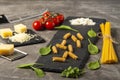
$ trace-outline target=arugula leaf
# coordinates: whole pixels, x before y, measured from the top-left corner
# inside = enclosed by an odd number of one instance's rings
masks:
[[[93,70],[99,69],[100,67],[100,65],[99,61],[95,61],[88,63],[87,67],[88,65],[88,69]]]
[[[79,67],[73,67],[69,66],[68,68],[64,70],[61,74],[61,76],[66,77],[73,78],[77,78],[81,75],[85,73],[86,72],[82,69],[77,68]]]
[[[55,29],[59,29],[66,30],[71,30],[76,32],[80,32],[78,30],[74,29],[69,26],[66,25],[62,25],[58,27],[55,27]]]
[[[44,77],[45,75],[45,74],[42,69],[39,69],[31,66],[31,67],[35,72],[38,77]]]
[[[92,38],[92,37],[96,37],[97,35],[95,31],[91,28],[88,32],[87,31],[88,36]]]
[[[40,48],[39,53],[42,55],[48,55],[51,51],[51,45],[47,47]]]
[[[91,42],[90,39],[88,39],[89,43],[88,48],[88,52],[93,55],[98,53],[99,51],[98,47]]]
[[[31,68],[31,66],[32,66],[36,63],[31,63],[27,64],[22,64],[16,67],[21,68]]]

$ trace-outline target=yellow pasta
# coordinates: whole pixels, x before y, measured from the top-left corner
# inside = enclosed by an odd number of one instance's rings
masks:
[[[76,36],[72,35],[71,38],[75,43],[77,40]]]
[[[73,52],[73,48],[71,44],[68,45],[68,50],[69,52]]]
[[[58,52],[56,47],[54,46],[52,46],[52,49],[53,53],[57,53]]]
[[[62,45],[60,44],[56,44],[56,48],[57,47],[61,49],[67,49],[67,46]]]
[[[76,41],[76,45],[79,49],[81,47],[81,43],[80,40],[78,40]]]
[[[61,45],[64,45],[65,46],[67,41],[65,40],[64,39],[61,43]]]
[[[78,58],[78,56],[71,52],[68,52],[68,54],[72,59],[77,60]]]
[[[102,52],[100,60],[101,64],[114,63],[118,63],[118,58],[113,45],[111,38],[111,23],[109,22],[104,23],[106,24],[101,23],[103,24],[100,24],[100,28],[102,32],[103,38],[103,43]]]
[[[68,51],[66,51],[64,52],[62,57],[66,59],[68,55]]]
[[[71,33],[66,33],[63,37],[63,39],[68,39],[71,35]]]
[[[76,34],[79,39],[82,40],[84,39],[82,35],[80,34],[82,33],[78,33]]]
[[[52,61],[54,61],[65,62],[66,59],[62,57],[52,57]]]

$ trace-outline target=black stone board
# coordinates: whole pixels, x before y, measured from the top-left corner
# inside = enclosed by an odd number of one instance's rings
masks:
[[[9,44],[14,44],[15,47],[23,46],[35,44],[40,43],[44,43],[45,41],[42,37],[37,35],[35,32],[30,29],[28,29],[26,33],[29,34],[36,35],[36,36],[28,41],[22,43],[18,42],[13,42],[10,40],[9,39],[5,40],[4,41]]]
[[[88,37],[94,44],[96,43],[98,39],[97,37],[95,38],[89,38],[87,34],[88,30],[92,29],[91,28],[97,32],[100,32],[99,24],[101,23],[105,23],[106,21],[105,19],[91,18],[92,19],[96,22],[96,25],[92,26],[84,26],[78,25],[80,26],[74,26],[70,24],[69,20],[77,18],[78,17],[69,17],[67,18],[66,18],[63,24],[66,25],[70,26],[75,29],[79,30],[82,35],[84,36],[84,40],[81,41],[82,47],[83,48],[76,48],[76,44],[70,39],[67,40],[67,44],[72,44],[74,48],[74,53],[79,57],[78,60],[74,60],[69,57],[67,59],[65,62],[53,62],[52,59],[53,56],[60,56],[60,58],[63,54],[64,50],[59,49],[58,52],[60,53],[56,54],[53,54],[52,51],[49,55],[45,56],[40,56],[38,60],[35,62],[40,63],[44,64],[42,65],[44,66],[36,66],[35,64],[35,67],[43,69],[44,71],[57,72],[62,72],[62,71],[70,66],[75,67],[79,67],[80,69],[84,68],[85,65],[89,58],[90,53],[89,55],[88,50],[87,48],[89,43],[88,42]],[[68,30],[59,30],[54,36],[48,45],[53,44],[51,45],[55,45],[57,43],[61,43],[61,42],[63,39],[63,35],[68,32],[72,33],[72,34],[76,35],[76,32]]]

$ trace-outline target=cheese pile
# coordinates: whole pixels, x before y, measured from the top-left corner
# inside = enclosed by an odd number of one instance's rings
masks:
[[[78,18],[70,20],[71,25],[95,25],[97,23],[92,20],[93,19],[87,18]]]
[[[14,30],[16,33],[17,34],[13,34],[13,31],[9,28],[0,29],[0,35],[3,39],[7,39],[7,37],[10,41],[14,42],[18,42],[22,43],[28,41],[36,36],[37,35],[33,35],[25,33],[26,31],[27,33],[27,27],[25,25],[21,24],[16,24],[18,25],[14,25]]]
[[[9,37],[9,41],[10,40],[13,42],[18,42],[22,43],[28,41],[33,38],[35,37],[35,35],[31,35],[26,33],[21,33],[17,34],[13,35],[15,36]]]

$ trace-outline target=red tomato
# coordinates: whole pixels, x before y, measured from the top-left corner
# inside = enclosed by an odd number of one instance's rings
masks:
[[[44,13],[43,16],[50,16],[52,14],[50,13],[52,12],[48,11]]]
[[[50,17],[46,19],[46,23],[48,21],[53,21],[52,17]]]
[[[46,29],[51,30],[53,30],[55,26],[54,22],[50,21],[47,21],[45,24]]]
[[[43,17],[39,19],[39,20],[43,27],[44,29],[45,21]]]
[[[58,21],[59,19],[60,25],[64,20],[64,16],[62,14],[58,14],[57,17]]]
[[[34,21],[32,25],[33,29],[38,30],[36,31],[40,30],[43,30],[42,23],[39,21]]]
[[[59,24],[59,19],[58,21],[57,17],[53,17],[52,19],[55,24],[55,26],[58,26]]]
[[[44,13],[43,16],[44,19],[47,20],[51,14],[48,10],[47,12]]]
[[[38,20],[43,24],[44,24],[44,18],[43,17]]]
[[[44,16],[44,20],[46,21],[49,17],[50,16]]]

